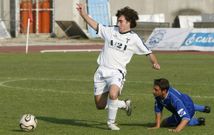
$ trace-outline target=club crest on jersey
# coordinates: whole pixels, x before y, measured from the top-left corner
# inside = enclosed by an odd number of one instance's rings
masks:
[[[183,117],[186,113],[182,107],[178,112],[177,110],[178,115],[181,117]]]
[[[126,43],[128,43],[130,39],[128,38],[126,38]]]

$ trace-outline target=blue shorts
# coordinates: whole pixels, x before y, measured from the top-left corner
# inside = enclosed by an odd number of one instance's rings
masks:
[[[167,118],[166,119],[166,125],[169,126],[176,126],[180,123],[181,119],[180,117],[176,115],[173,115]]]
[[[170,126],[176,126],[181,122],[182,118],[177,114],[172,114],[170,117],[166,118],[166,124]],[[187,110],[189,111],[187,112],[189,115],[191,120],[195,113],[194,105],[189,105],[191,106],[188,106]]]

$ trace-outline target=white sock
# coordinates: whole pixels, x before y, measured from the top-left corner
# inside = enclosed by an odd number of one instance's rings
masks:
[[[118,100],[117,103],[118,108],[126,108],[126,104],[125,101],[121,100]]]
[[[118,108],[122,109],[120,108],[126,108],[127,107],[125,101],[123,100],[117,100],[116,104]],[[109,100],[109,97],[105,108],[106,109],[108,109],[109,105],[110,98]]]
[[[109,99],[108,104],[109,104],[108,107],[108,124],[115,123],[116,115],[117,115],[118,105],[117,104],[118,100],[113,100]]]

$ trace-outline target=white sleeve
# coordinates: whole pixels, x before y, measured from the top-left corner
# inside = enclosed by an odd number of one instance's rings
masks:
[[[109,37],[110,32],[111,34],[110,30],[111,32],[111,27],[103,26],[102,24],[98,24],[98,28],[97,32],[98,36],[99,36],[103,39],[105,39],[108,35]]]
[[[145,54],[146,55],[152,53],[152,51],[148,48],[140,37],[136,35],[135,39],[136,37],[136,42],[137,48],[135,53],[141,55]]]

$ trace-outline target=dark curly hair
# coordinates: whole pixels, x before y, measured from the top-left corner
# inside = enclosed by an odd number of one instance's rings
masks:
[[[155,79],[154,81],[154,85],[155,85],[159,86],[161,90],[167,90],[167,92],[170,86],[170,85],[168,80],[164,78],[159,78],[161,79]]]
[[[135,22],[139,19],[138,14],[136,11],[127,6],[117,11],[116,15],[117,17],[118,18],[123,15],[124,16],[126,20],[130,22],[130,27],[132,28],[136,27],[137,23]]]

